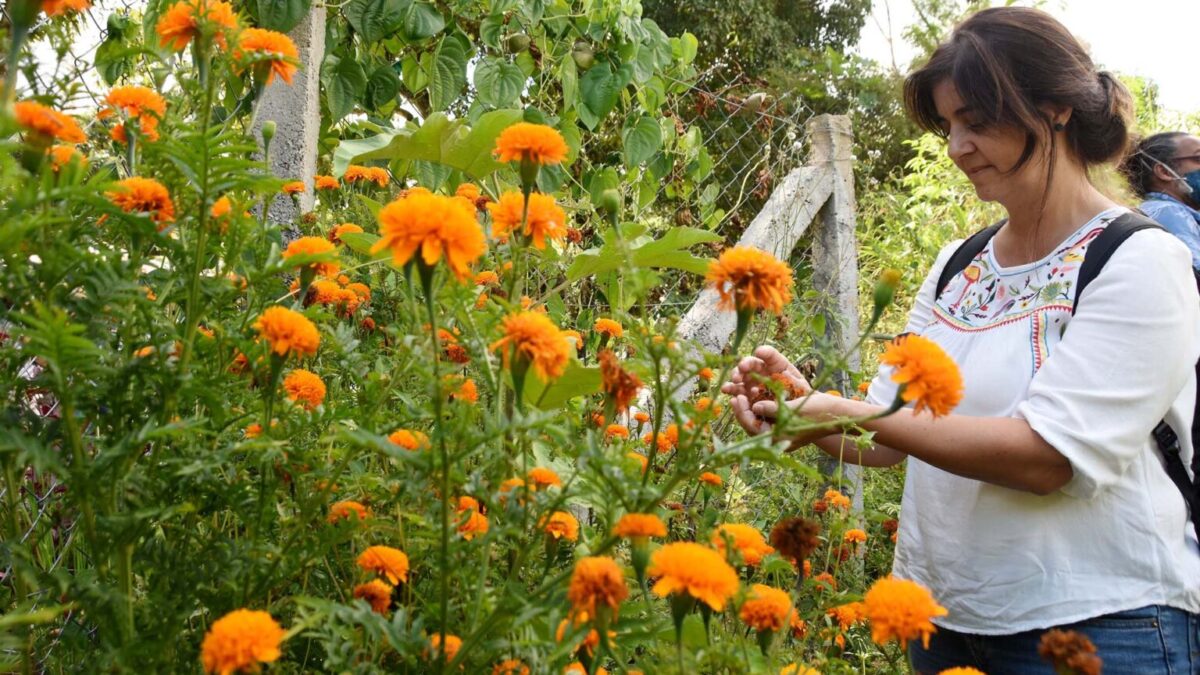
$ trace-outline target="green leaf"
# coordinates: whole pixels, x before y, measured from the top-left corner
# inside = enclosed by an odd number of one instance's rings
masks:
[[[698,41],[695,35],[685,31],[680,37],[671,39],[671,46],[673,54],[683,65],[690,65],[694,60],[698,51]]]
[[[707,271],[709,260],[689,253],[686,249],[696,244],[721,241],[722,237],[709,231],[685,227],[674,227],[661,238],[637,248],[632,255],[633,266],[637,268],[674,268],[702,275]]]
[[[468,59],[467,49],[456,36],[447,36],[441,40],[433,56],[431,65],[433,70],[429,73],[430,105],[434,111],[443,111],[461,95],[466,84],[466,67]]]
[[[648,115],[643,115],[633,127],[626,129],[623,135],[623,139],[625,162],[627,166],[631,167],[639,165],[648,160],[660,149],[662,144],[661,129],[655,119]]]
[[[559,77],[562,90],[563,109],[564,113],[576,107],[576,103],[579,85],[577,68],[573,58],[566,58],[561,60]]]
[[[400,79],[394,68],[390,65],[382,65],[371,74],[366,87],[366,106],[375,110],[390,102],[394,101],[399,93],[401,85]]]
[[[571,361],[562,376],[550,382],[548,386],[540,380],[536,374],[531,372],[526,378],[524,396],[526,402],[543,410],[550,410],[558,408],[571,399],[596,393],[600,390],[602,382],[599,367],[584,367],[576,361]]]
[[[443,113],[433,113],[419,126],[414,125],[368,138],[341,141],[334,153],[333,170],[335,175],[341,176],[349,164],[355,161],[361,162],[378,159],[399,159],[409,161],[421,160],[438,162],[442,161],[442,146],[462,122],[449,120]]]
[[[598,63],[585,73],[579,82],[582,104],[579,108],[580,118],[589,129],[594,131],[602,120],[613,108],[617,102],[622,85],[620,79],[612,70],[608,62]]]
[[[357,102],[361,101],[365,96],[368,82],[366,74],[361,64],[351,58],[338,58],[336,64],[326,73],[327,77],[325,90],[327,103],[330,113],[331,123],[336,123],[353,110]]]
[[[503,130],[521,120],[523,116],[522,111],[518,110],[505,109],[492,111],[481,115],[465,136],[454,138],[445,156],[446,163],[476,179],[482,178],[506,166],[496,161],[492,155],[496,139]]]
[[[401,61],[401,75],[404,86],[412,93],[415,94],[425,89],[428,84],[428,75],[425,69],[421,67],[420,63],[416,57],[411,54],[407,54]]]
[[[526,79],[520,68],[501,59],[489,58],[476,65],[474,73],[474,83],[480,101],[489,107],[502,108],[515,102],[522,92]]]
[[[383,205],[379,202],[368,197],[362,194],[356,194],[355,196],[367,209],[373,218],[377,218],[379,212],[382,208]]]
[[[380,238],[378,235],[367,233],[350,233],[339,236],[345,245],[353,251],[362,255],[374,258],[385,258],[391,254],[386,251],[382,251],[377,254],[371,254],[370,250]]]
[[[404,19],[404,11],[409,0],[351,0],[343,9],[343,14],[354,30],[365,40],[371,42],[379,41],[397,31]]]
[[[435,6],[428,2],[409,0],[407,7],[402,10],[403,17],[402,26],[404,36],[408,41],[415,42],[429,38],[441,32],[445,27],[445,19]]]
[[[493,13],[482,20],[480,24],[479,33],[480,40],[486,45],[495,49],[500,49],[500,40],[504,29],[505,17],[501,14],[497,14]]]
[[[290,31],[298,25],[310,11],[311,0],[257,0],[258,16],[261,27],[285,33]]]

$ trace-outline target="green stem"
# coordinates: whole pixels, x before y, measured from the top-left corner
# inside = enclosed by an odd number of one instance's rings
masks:
[[[440,633],[444,642],[448,629],[449,578],[451,571],[449,567],[450,509],[450,472],[449,455],[445,437],[445,432],[442,428],[443,415],[440,368],[440,349],[433,295],[433,268],[426,267],[423,263],[418,263],[420,276],[425,297],[425,303],[430,325],[432,351],[433,385],[433,403],[435,415],[435,432],[439,442],[439,451],[441,467],[441,490],[442,514],[440,548]],[[439,651],[439,663],[444,670],[446,663],[446,653],[444,648]]]
[[[88,463],[84,453],[80,431],[76,422],[74,407],[70,400],[63,398],[62,403],[62,419],[71,449],[73,461],[73,471],[80,479],[77,484],[84,488],[76,493],[81,497],[78,501],[84,518],[84,532],[92,558],[96,562],[101,580],[106,579],[108,566],[101,554],[95,526],[95,515],[91,500],[91,491],[87,486],[91,482],[85,479]]]

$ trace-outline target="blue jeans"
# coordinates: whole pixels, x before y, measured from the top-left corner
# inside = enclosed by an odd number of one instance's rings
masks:
[[[1148,606],[1142,608],[1110,614],[1059,627],[1063,630],[1074,630],[1087,636],[1097,648],[1097,654],[1103,661],[1103,673],[1114,675],[1130,674],[1141,675],[1194,675],[1200,673],[1200,616],[1167,606]],[[919,640],[910,642],[909,649],[914,669],[919,675],[935,675],[948,668],[970,666],[990,675],[1054,675],[1053,667],[1038,656],[1038,646],[1044,630],[1028,631],[1009,635],[989,636],[969,634],[940,628],[931,638],[929,649],[924,649]]]

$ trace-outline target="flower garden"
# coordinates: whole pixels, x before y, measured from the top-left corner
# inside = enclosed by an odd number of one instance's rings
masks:
[[[6,311],[0,345],[5,397],[0,453],[4,476],[0,662],[13,671],[209,672],[772,673],[905,672],[907,641],[927,639],[944,609],[919,585],[886,576],[898,524],[893,513],[854,510],[839,469],[822,474],[810,454],[786,452],[785,423],[774,436],[747,437],[730,417],[719,390],[741,353],[770,337],[778,319],[810,295],[790,262],[689,225],[647,226],[628,162],[619,149],[584,159],[582,134],[601,134],[616,102],[564,115],[565,85],[526,93],[527,109],[470,110],[438,137],[428,116],[407,141],[425,153],[439,143],[448,159],[345,162],[326,152],[315,176],[275,176],[267,168],[276,130],[254,120],[265,88],[292,83],[301,65],[293,41],[222,0],[181,0],[144,15],[145,45],[114,58],[123,67],[100,108],[84,116],[61,112],[62,91],[22,91],[9,65],[0,133],[0,292]],[[707,354],[676,334],[678,314],[653,301],[678,284],[714,288],[739,325],[726,354]],[[942,414],[954,405],[954,370],[934,348],[915,337],[888,347],[907,400]],[[76,20],[88,0],[9,3],[9,64],[17,63],[34,30]],[[484,17],[526,20],[544,59],[580,60],[543,38],[572,17],[503,1],[479,4]],[[632,44],[634,31],[613,3],[598,3],[583,16]],[[688,39],[664,37],[650,68],[687,72]],[[268,219],[269,202],[315,193],[316,206],[293,223]],[[886,275],[874,293],[875,322],[890,304],[899,275]],[[778,397],[804,396],[784,382],[769,382]],[[368,15],[351,14],[350,25],[369,35]],[[440,11],[432,4],[406,3],[417,14]]]

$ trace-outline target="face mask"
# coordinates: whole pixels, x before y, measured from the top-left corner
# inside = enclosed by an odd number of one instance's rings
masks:
[[[1195,170],[1180,177],[1180,179],[1185,186],[1188,192],[1188,197],[1195,203],[1200,203],[1200,170]]]
[[[1166,163],[1139,150],[1139,154],[1166,169],[1174,179],[1180,182],[1183,188],[1184,196],[1196,203],[1200,203],[1200,170],[1192,171],[1182,177]]]

